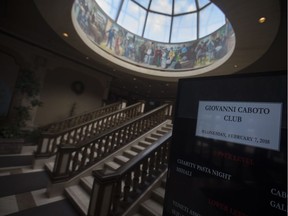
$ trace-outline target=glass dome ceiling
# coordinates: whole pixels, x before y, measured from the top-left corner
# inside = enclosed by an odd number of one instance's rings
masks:
[[[96,2],[108,16],[115,21],[118,25],[139,36],[151,40],[166,43],[175,43],[191,41],[204,37],[212,33],[221,27],[226,24],[225,16],[220,9],[208,0],[122,0],[95,0]]]
[[[228,20],[218,7],[208,0],[75,0],[72,10],[72,20],[75,30],[86,45],[96,53],[116,66],[118,65],[127,69],[127,73],[136,73],[156,77],[168,77],[175,78],[192,76],[208,72],[218,67],[230,58],[234,50],[236,42],[235,35],[232,26]]]

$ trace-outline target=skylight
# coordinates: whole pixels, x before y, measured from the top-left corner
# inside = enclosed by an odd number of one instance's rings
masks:
[[[208,0],[121,0],[94,0],[109,17],[122,27],[126,29],[132,33],[144,38],[155,41],[167,43],[175,43],[192,41],[206,36],[212,33],[226,24],[226,20],[225,16],[220,9]]]
[[[228,20],[218,7],[208,0],[75,0],[72,12],[72,21],[77,32],[86,45],[106,59],[134,71],[155,76],[186,76],[190,74],[203,73],[219,65],[230,57],[235,47],[235,35],[232,26]]]

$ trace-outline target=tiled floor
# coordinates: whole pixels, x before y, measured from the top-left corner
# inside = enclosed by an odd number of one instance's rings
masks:
[[[39,190],[34,191],[13,195],[12,195],[4,197],[0,197],[0,216],[2,216],[6,215],[20,211],[38,206],[43,205],[57,201],[61,200],[66,198],[63,196],[58,196],[50,198],[47,197],[46,193],[46,189],[41,189]]]
[[[63,195],[49,198],[46,193],[46,188],[41,189],[35,190],[22,193],[18,193],[13,195],[4,196],[0,197],[0,216],[2,216],[10,214],[24,210],[54,202],[65,199]],[[8,176],[15,176],[15,178],[22,176],[16,174],[39,172],[43,171],[43,169],[32,169],[31,166],[26,166],[20,167],[22,166],[15,167],[2,167],[0,170],[0,178],[4,178]],[[24,146],[21,155],[27,155],[32,154],[34,150],[34,146]],[[15,155],[0,155],[5,161],[5,157],[17,156]],[[5,185],[0,185],[0,191],[1,187],[5,187]],[[20,179],[16,181],[21,181],[21,177]]]

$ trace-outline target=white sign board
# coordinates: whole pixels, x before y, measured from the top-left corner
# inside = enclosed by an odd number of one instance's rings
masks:
[[[282,103],[270,103],[248,102],[243,102],[199,101],[197,122],[196,131],[196,136],[208,138],[241,144],[273,150],[279,150],[280,140],[280,132]]]

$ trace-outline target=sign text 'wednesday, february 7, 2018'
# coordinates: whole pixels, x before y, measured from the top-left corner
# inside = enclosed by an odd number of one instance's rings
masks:
[[[196,132],[196,136],[241,144],[273,150],[279,150],[280,140],[280,132],[282,103],[248,102],[238,102],[216,101],[199,101],[197,121]]]

